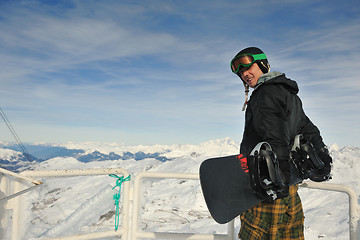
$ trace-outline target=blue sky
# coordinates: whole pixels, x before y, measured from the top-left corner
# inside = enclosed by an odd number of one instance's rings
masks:
[[[1,0],[0,8],[0,105],[23,142],[118,142],[130,144],[195,144],[209,140],[228,137],[240,143],[244,126],[244,114],[241,110],[244,99],[244,88],[239,78],[232,74],[228,63],[238,51],[249,46],[259,46],[267,55],[271,65],[271,70],[285,72],[288,77],[298,82],[305,112],[319,128],[326,144],[359,145],[360,92],[360,5],[358,1],[310,0],[189,1],[114,1],[71,1]],[[4,122],[0,126],[0,141],[14,141],[9,131]]]

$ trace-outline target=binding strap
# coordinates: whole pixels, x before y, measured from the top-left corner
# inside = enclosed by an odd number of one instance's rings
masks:
[[[314,148],[312,144],[300,134],[295,137],[293,146],[291,150],[291,158],[296,167],[299,171],[303,179],[311,178],[312,176],[318,172],[318,170],[323,168],[324,167],[324,163],[323,162],[319,157]]]
[[[265,200],[275,200],[277,197],[277,192],[282,189],[285,185],[280,173],[278,160],[273,152],[271,147],[269,143],[265,142],[259,142],[255,147],[250,154],[249,158],[253,158],[249,166],[251,183],[254,190],[255,194]]]

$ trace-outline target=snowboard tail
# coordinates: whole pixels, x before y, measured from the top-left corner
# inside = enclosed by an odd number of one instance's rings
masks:
[[[250,181],[250,175],[247,163],[247,158],[241,154],[239,155],[235,155],[208,159],[203,162],[200,167],[200,181],[204,197],[210,213],[216,222],[223,224],[229,222],[243,212],[261,202],[263,200],[255,194]]]

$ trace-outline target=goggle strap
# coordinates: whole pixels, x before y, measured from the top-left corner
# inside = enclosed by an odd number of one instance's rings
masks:
[[[243,82],[245,89],[245,101],[242,108],[242,111],[245,111],[248,101],[249,86],[249,85],[244,82]]]
[[[267,59],[266,55],[263,53],[261,54],[255,54],[251,56],[254,58],[254,61],[259,60]]]

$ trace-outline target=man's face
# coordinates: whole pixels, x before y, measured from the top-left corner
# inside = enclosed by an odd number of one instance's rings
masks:
[[[253,63],[251,67],[242,69],[240,73],[240,75],[243,81],[249,85],[249,87],[254,88],[257,83],[259,78],[263,75],[263,73],[259,67],[257,63]]]

